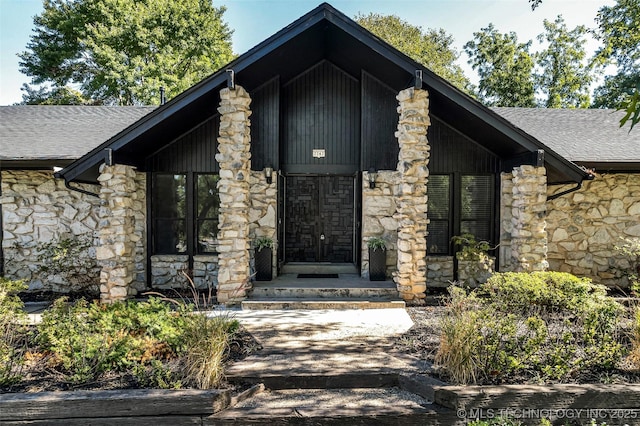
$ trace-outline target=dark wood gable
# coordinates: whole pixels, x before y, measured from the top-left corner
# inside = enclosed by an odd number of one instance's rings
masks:
[[[279,162],[280,113],[280,81],[277,76],[250,93],[252,99],[251,106],[252,113],[250,117],[251,125],[251,165],[253,170],[261,170],[267,167],[271,167],[277,170]]]
[[[219,167],[215,158],[220,116],[216,114],[167,145],[159,151],[149,156],[146,161],[146,170],[152,172],[170,172],[177,173],[192,172],[211,173],[219,171]]]
[[[431,124],[428,130],[427,137],[431,148],[430,152],[429,169],[431,174],[439,174],[457,172],[474,174],[487,173],[498,173],[500,169],[500,160],[498,156],[487,150],[467,136],[453,128],[437,117],[430,115]]]
[[[282,86],[282,113],[281,167],[286,173],[354,173],[359,169],[360,159],[360,90],[359,81],[326,60],[322,61]],[[314,149],[324,149],[326,157],[322,158],[315,158],[311,155]]]

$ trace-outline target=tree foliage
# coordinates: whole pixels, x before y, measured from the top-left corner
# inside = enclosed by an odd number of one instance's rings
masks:
[[[454,41],[453,37],[442,29],[429,29],[425,31],[419,26],[414,26],[395,15],[383,15],[372,13],[366,15],[359,14],[354,19],[365,28],[414,60],[424,65],[437,74],[460,89],[468,91],[470,84],[461,67],[454,62],[459,58],[459,54],[453,45]]]
[[[469,56],[469,62],[478,73],[480,78],[477,95],[482,102],[490,106],[523,107],[536,107],[533,71],[534,65],[533,57],[529,52],[531,42],[519,43],[514,32],[502,34],[497,31],[493,24],[489,24],[489,26],[474,34],[474,39],[466,43],[464,47],[466,52]]]
[[[232,32],[222,18],[225,7],[216,8],[207,0],[44,0],[44,11],[33,19],[35,28],[25,51],[19,54],[21,71],[32,78],[32,84],[52,86],[50,98],[56,98],[55,93],[66,87],[77,87],[84,97],[94,103],[125,105],[144,104],[157,104],[159,100],[159,87],[165,86],[168,97],[174,96],[210,74],[232,59],[231,40]],[[48,94],[45,90],[38,95],[46,98]]]
[[[568,29],[562,16],[558,16],[554,22],[544,19],[544,33],[537,36],[539,42],[546,43],[547,48],[535,54],[536,62],[540,69],[540,73],[536,75],[537,88],[545,97],[544,103],[547,108],[585,108],[589,106],[590,99],[589,94],[589,88],[593,78],[591,71],[585,63],[586,53],[584,45],[586,41],[585,37],[587,30],[585,26],[577,26],[572,31]]]
[[[625,110],[626,114],[621,122],[621,126],[629,121],[632,129],[640,120],[640,2],[636,0],[617,0],[616,4],[611,6],[604,6],[599,10],[596,19],[598,26],[596,34],[602,45],[596,53],[595,59],[596,63],[603,67],[613,63],[617,68],[617,74],[606,78],[604,84],[597,89],[594,106],[615,108]]]

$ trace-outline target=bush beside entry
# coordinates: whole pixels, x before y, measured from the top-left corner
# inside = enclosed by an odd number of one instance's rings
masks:
[[[386,243],[384,239],[380,237],[373,237],[368,240],[367,244],[369,251],[369,277],[371,281],[386,281]]]
[[[255,243],[255,258],[256,280],[259,281],[271,281],[273,277],[272,274],[272,251],[274,243],[272,238],[267,237],[259,237]]]

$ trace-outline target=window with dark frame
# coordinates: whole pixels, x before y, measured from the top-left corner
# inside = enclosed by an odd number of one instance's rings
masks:
[[[476,175],[454,173],[442,175],[430,175],[427,185],[428,197],[428,219],[427,254],[432,255],[453,255],[453,248],[450,243],[452,237],[466,233],[473,234],[477,240],[493,241],[494,193],[495,178],[492,174]]]
[[[217,182],[219,178],[217,174],[191,172],[178,174],[168,173],[154,173],[152,184],[152,214],[153,254],[211,254],[216,252],[216,242],[218,225],[219,197],[217,191]]]

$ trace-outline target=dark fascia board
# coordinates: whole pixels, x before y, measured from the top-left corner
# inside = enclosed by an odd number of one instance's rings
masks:
[[[609,161],[597,162],[591,161],[587,162],[577,161],[576,163],[588,169],[593,169],[597,173],[605,173],[609,172],[614,173],[633,173],[635,174],[640,173],[640,162],[619,161],[615,162]]]
[[[322,4],[256,46],[230,63],[208,78],[184,92],[108,140],[57,174],[70,182],[88,169],[97,165],[104,160],[104,149],[109,148],[115,151],[127,144],[164,120],[187,106],[195,100],[226,84],[226,69],[233,69],[237,74],[249,66],[317,23],[326,20],[347,33],[377,53],[395,63],[411,75],[417,70],[423,70],[423,79],[426,85],[443,94],[461,108],[478,117],[494,128],[530,151],[542,149],[547,153],[546,159],[552,167],[567,170],[568,174],[577,181],[585,179],[589,175],[581,169],[552,150],[530,135],[515,126],[474,99],[465,94],[425,67],[410,58],[367,30],[327,3]]]
[[[55,167],[65,167],[71,164],[74,160],[66,159],[0,159],[0,170],[51,170]]]

